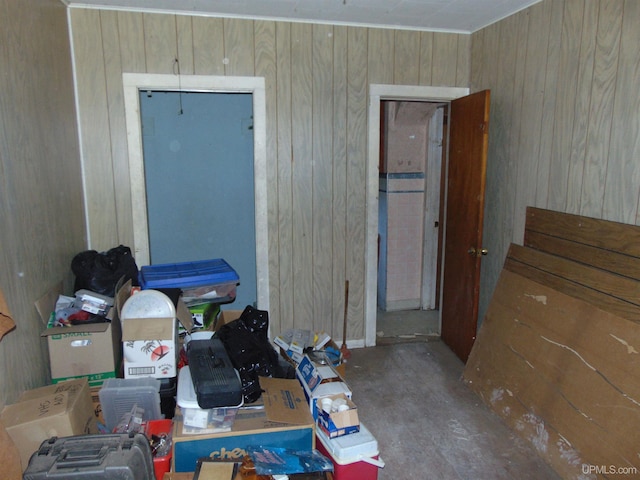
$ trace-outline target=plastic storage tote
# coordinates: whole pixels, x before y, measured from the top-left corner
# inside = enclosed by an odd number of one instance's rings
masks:
[[[141,289],[167,289],[178,288],[182,290],[182,299],[187,306],[209,303],[228,303],[235,299],[237,286],[239,282],[239,277],[235,270],[223,259],[213,259],[207,260],[168,264],[149,265],[141,267],[139,277]]]
[[[143,410],[143,416],[141,421],[146,422],[152,420],[162,419],[160,390],[161,380],[149,377],[143,377],[136,379],[107,379],[99,392],[99,396],[107,431],[111,433],[124,416],[136,406]]]
[[[364,480],[377,480],[378,469],[384,467],[384,463],[379,457],[378,444],[376,440],[366,427],[361,423],[359,432],[330,439],[320,429],[316,430],[317,440],[317,449],[324,455],[331,459],[334,465],[334,480],[349,480],[353,479]]]

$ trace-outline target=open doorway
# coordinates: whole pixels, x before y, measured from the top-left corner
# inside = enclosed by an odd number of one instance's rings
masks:
[[[445,141],[447,134],[446,126],[448,103],[410,100],[381,100],[378,225],[379,249],[376,333],[379,343],[389,343],[399,339],[404,340],[439,334],[439,269],[441,256],[443,207],[442,197],[446,159]]]
[[[380,210],[380,151],[383,144],[380,125],[384,114],[383,102],[387,101],[428,103],[443,107],[441,111],[444,120],[445,107],[451,100],[468,95],[468,88],[446,87],[430,87],[387,85],[370,85],[369,117],[369,149],[367,191],[367,248],[366,271],[367,282],[365,304],[365,345],[370,346],[377,344],[378,303],[378,265],[380,241],[379,232]],[[420,256],[416,262],[419,266],[420,276],[419,287],[420,293],[416,311],[421,312],[423,308],[424,291],[422,278],[428,279],[431,272],[433,281],[428,291],[434,292],[431,310],[438,312],[438,304],[440,296],[437,286],[441,273],[438,269],[439,263],[439,254],[432,254]],[[437,231],[441,230],[440,209],[438,205],[437,212],[428,211],[433,217],[424,216],[423,225]],[[439,197],[445,194],[440,183],[439,171],[437,175],[426,175],[423,181],[438,179],[436,187],[425,187],[432,193],[437,190]],[[421,216],[426,212],[427,200],[423,193],[423,203],[421,207]],[[441,322],[440,315],[436,312],[437,319],[434,323],[439,333]],[[436,163],[443,169],[442,156]],[[426,238],[424,230],[421,235]],[[430,262],[435,263],[432,268]],[[425,262],[426,257],[429,261]]]

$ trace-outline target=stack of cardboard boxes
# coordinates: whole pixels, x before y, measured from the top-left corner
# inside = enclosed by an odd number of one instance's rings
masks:
[[[193,314],[181,299],[174,302],[175,314],[154,317],[122,315],[126,303],[136,292],[130,281],[118,285],[113,307],[108,313],[108,322],[55,328],[51,322],[41,335],[47,339],[53,385],[26,392],[16,404],[5,407],[1,415],[2,422],[20,452],[23,470],[42,442],[53,436],[66,436],[98,433],[98,426],[104,423],[99,392],[104,380],[117,378],[128,380],[149,376],[163,380],[177,377],[181,362],[178,323],[189,333],[193,327]],[[309,347],[338,349],[327,335],[310,334],[294,331],[285,346],[282,337],[274,341],[284,358],[295,365],[297,379],[260,378],[260,386],[264,392],[258,402],[238,408],[231,427],[223,431],[195,434],[184,428],[184,414],[178,406],[169,421],[169,433],[172,443],[171,456],[162,458],[163,468],[157,472],[193,472],[198,460],[203,457],[225,461],[240,461],[247,455],[247,446],[280,447],[303,451],[325,448],[317,444],[319,432],[328,440],[355,435],[361,430],[357,407],[352,399],[352,393],[344,378],[344,365],[318,362],[310,353]],[[207,322],[212,331],[241,317],[242,310],[224,310]],[[53,295],[48,295],[38,307],[48,322]]]

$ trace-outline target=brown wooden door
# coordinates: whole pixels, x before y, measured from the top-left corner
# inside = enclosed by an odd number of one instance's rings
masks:
[[[489,114],[490,90],[485,90],[451,102],[449,123],[450,127],[449,160],[447,186],[444,261],[443,293],[441,311],[442,321],[441,338],[465,363],[476,338],[478,307],[483,223]]]

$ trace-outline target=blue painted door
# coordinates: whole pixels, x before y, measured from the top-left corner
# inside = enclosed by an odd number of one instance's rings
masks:
[[[240,309],[256,303],[257,295],[256,281],[253,128],[252,115],[252,95],[242,93],[179,92],[141,91],[140,99],[150,258],[150,264],[174,263],[223,257],[237,272],[240,278],[236,300],[227,308]]]

